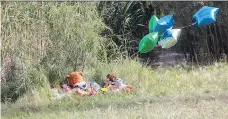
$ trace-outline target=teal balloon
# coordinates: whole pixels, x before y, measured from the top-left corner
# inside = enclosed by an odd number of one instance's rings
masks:
[[[156,25],[159,20],[155,15],[153,15],[150,20],[149,23],[149,33],[155,32],[154,31],[154,29]]]
[[[156,45],[158,41],[158,33],[156,32],[152,32],[154,33],[150,33],[144,36],[140,42],[139,45],[139,52],[142,53],[146,53],[152,50]]]
[[[208,25],[216,21],[216,17],[218,13],[219,9],[220,8],[206,6],[203,7],[194,14],[193,17],[196,21],[196,22],[192,24],[197,24],[199,26],[203,26]]]

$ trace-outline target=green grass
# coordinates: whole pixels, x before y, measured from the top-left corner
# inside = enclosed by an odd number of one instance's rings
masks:
[[[102,118],[109,118],[113,119],[126,118],[132,119],[143,118],[154,118],[158,119],[165,118],[174,118],[172,119],[182,118],[189,119],[196,118],[200,119],[205,118],[209,118],[213,119],[215,118],[222,119],[226,119],[228,109],[226,100],[228,97],[227,93],[225,99],[220,99],[222,95],[214,95],[210,96],[201,94],[200,96],[179,97],[172,99],[174,97],[156,98],[152,100],[143,101],[139,102],[140,100],[136,101],[132,101],[131,104],[119,103],[116,104],[110,103],[104,107],[99,106],[95,103],[96,106],[91,107],[93,108],[82,109],[78,109],[74,104],[75,108],[55,107],[55,109],[48,108],[37,110],[33,112],[18,112],[12,115],[3,116],[3,118],[19,118],[23,119],[24,118],[43,119],[56,118],[60,119],[64,118],[68,119],[81,118],[86,118],[88,119],[93,118],[97,119]],[[116,102],[118,101],[120,100],[116,100]]]
[[[3,72],[1,93],[2,101],[15,101],[19,96],[36,87],[44,87],[48,82],[52,85],[57,84],[69,73],[75,71],[84,71],[85,68],[95,67],[98,62],[106,62],[121,57],[121,55],[116,44],[110,39],[100,35],[103,30],[107,29],[107,27],[103,22],[97,11],[97,2],[1,2],[2,20],[2,39],[1,60],[2,60],[1,65]],[[111,54],[108,58],[107,54]]]
[[[34,119],[51,118],[125,118],[195,118],[224,118],[221,116],[227,116],[227,104],[224,98],[227,99],[228,81],[228,63],[215,63],[214,65],[205,67],[193,67],[184,65],[173,67],[163,67],[156,68],[143,66],[136,60],[122,59],[124,55],[120,49],[125,49],[124,46],[118,46],[111,39],[106,36],[102,37],[101,33],[105,30],[113,31],[105,25],[97,10],[97,2],[1,2],[2,20],[2,44],[1,60],[8,59],[14,60],[15,64],[9,65],[5,62],[1,63],[3,69],[8,67],[12,72],[5,73],[4,75],[9,74],[2,84],[1,91],[2,106],[1,111],[2,118],[30,118]],[[95,80],[100,84],[108,73],[115,73],[119,77],[136,88],[136,92],[132,95],[126,94],[112,94],[98,95],[91,97],[79,97],[75,96],[60,100],[51,100],[50,84],[58,84],[66,75],[73,71],[83,71],[85,80]],[[19,73],[19,68],[23,71]]]
[[[114,73],[136,88],[136,92],[132,95],[128,94],[102,94],[91,97],[80,97],[74,96],[71,98],[67,98],[60,100],[50,100],[50,94],[48,93],[48,89],[44,88],[36,89],[32,90],[13,104],[12,103],[2,104],[2,118],[35,118],[39,119],[44,118],[101,118],[134,118],[132,119],[141,118],[216,118],[224,118],[228,116],[226,112],[228,111],[227,100],[228,96],[227,92],[228,88],[228,63],[216,63],[212,66],[202,67],[179,66],[172,68],[170,67],[153,69],[153,68],[146,67],[134,60],[122,60],[124,61],[108,64],[99,64],[96,67],[84,70],[85,80],[92,80],[94,75],[101,76],[105,79],[105,74],[110,73]]]

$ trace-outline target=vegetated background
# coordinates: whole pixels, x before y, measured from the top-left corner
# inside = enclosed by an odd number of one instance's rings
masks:
[[[3,115],[11,117],[19,114],[23,118],[28,113],[39,112],[36,118],[57,118],[58,116],[49,115],[45,113],[54,109],[59,115],[78,114],[88,118],[92,117],[92,113],[86,116],[85,115],[87,109],[92,107],[96,108],[91,112],[102,114],[99,110],[108,109],[118,113],[125,113],[127,117],[134,113],[131,108],[151,108],[155,99],[160,96],[190,94],[200,95],[210,94],[223,93],[216,96],[219,102],[212,102],[208,101],[208,104],[215,103],[222,106],[218,112],[220,115],[228,109],[224,107],[227,104],[223,98],[227,99],[227,88],[228,81],[227,76],[228,66],[227,62],[228,48],[228,23],[227,25],[228,2],[223,1],[217,2],[201,2],[197,1],[193,2],[162,2],[140,1],[122,2],[106,1],[104,2],[1,2],[1,99]],[[179,42],[173,47],[169,49],[156,48],[150,52],[145,54],[137,53],[138,44],[141,38],[148,33],[148,23],[152,15],[159,17],[169,14],[173,14],[175,21],[174,28],[179,28],[193,23],[192,15],[204,5],[213,6],[220,8],[216,22],[210,25],[201,27],[192,27],[182,30]],[[54,102],[50,100],[51,95],[50,88],[55,87],[59,82],[63,80],[67,74],[74,71],[83,71],[85,80],[94,80],[101,84],[107,73],[115,73],[120,77],[130,84],[137,88],[134,95],[121,94],[111,95],[102,95],[89,98],[86,100],[76,97],[67,103],[61,104],[66,100]],[[170,52],[175,53],[180,55],[183,54],[186,61],[180,64],[176,64],[172,67],[152,66],[159,61],[159,57],[165,57],[164,54]],[[69,108],[79,110],[79,113],[66,112],[58,113],[62,109],[64,110]],[[120,105],[128,105],[130,108],[122,112],[117,111]],[[190,106],[196,99],[193,95],[191,98],[184,96]],[[180,113],[174,111],[172,117],[182,117],[186,112]],[[184,102],[179,101],[183,103],[172,106],[164,112],[168,112],[177,106],[181,107]],[[209,110],[208,113],[215,108],[203,104]],[[161,108],[167,106],[166,104],[156,105]],[[197,116],[205,117],[203,111]],[[155,117],[159,115],[149,115],[145,114],[144,116]],[[107,112],[111,118],[115,118],[112,114]],[[191,114],[189,118],[193,117],[198,115]],[[193,103],[197,108],[199,103]],[[136,114],[131,118],[138,118]],[[113,108],[107,107],[114,104]],[[48,116],[42,117],[43,113]],[[169,116],[164,113],[163,117]],[[210,100],[210,96],[205,98]],[[159,110],[153,110],[159,113]],[[74,118],[70,116],[67,118]]]

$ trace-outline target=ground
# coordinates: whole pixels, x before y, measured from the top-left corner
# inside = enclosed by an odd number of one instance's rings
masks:
[[[217,63],[211,66],[198,67],[192,68],[187,67],[183,68],[179,67],[173,68],[162,68],[152,69],[148,67],[145,67],[134,61],[130,61],[122,64],[109,64],[108,66],[113,66],[113,73],[120,74],[119,76],[124,79],[130,79],[126,81],[136,87],[136,92],[133,94],[118,93],[112,94],[101,94],[90,97],[80,97],[74,96],[71,98],[66,98],[59,100],[50,100],[50,95],[47,95],[48,89],[43,88],[32,90],[14,103],[2,103],[1,112],[2,119],[64,119],[85,119],[98,119],[102,118],[115,119],[190,119],[228,119],[228,67],[228,63]],[[130,66],[127,69],[124,65]],[[106,72],[105,65],[104,67],[103,67]]]
[[[228,93],[211,93],[209,94],[193,94],[173,95],[158,97],[148,97],[139,98],[141,97],[135,98],[133,96],[127,104],[126,100],[121,102],[116,103],[112,103],[109,105],[94,104],[93,108],[84,109],[70,108],[70,109],[59,107],[59,109],[53,110],[37,110],[32,113],[26,113],[26,111],[13,115],[6,115],[1,119],[22,119],[26,118],[37,119],[51,119],[53,118],[58,119],[67,118],[65,119],[85,118],[92,119],[90,118],[99,119],[101,118],[116,119],[122,118],[127,119],[194,119],[228,119]]]

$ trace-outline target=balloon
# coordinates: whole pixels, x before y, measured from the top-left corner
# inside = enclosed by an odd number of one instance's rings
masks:
[[[174,22],[173,15],[165,15],[167,16],[162,16],[164,17],[160,18],[154,29],[154,32],[158,32],[158,34],[164,34],[162,33],[166,32],[167,29],[172,29]]]
[[[172,29],[171,32],[173,37],[177,40],[179,39],[181,33],[181,29]]]
[[[173,30],[168,29],[164,34],[164,35],[163,39],[158,42],[159,45],[163,47],[161,48],[169,48],[175,45],[176,44],[181,32],[181,29],[171,29]]]
[[[202,26],[207,25],[216,21],[216,17],[219,10],[219,8],[213,7],[205,6],[203,7],[195,13],[193,17],[196,21],[196,22],[192,24],[197,24],[198,26]]]
[[[158,33],[156,32],[152,32],[154,33],[150,33],[144,36],[140,42],[139,45],[139,52],[144,53],[146,53],[152,50],[156,45],[158,41]]]
[[[149,23],[149,33],[155,32],[154,31],[154,29],[159,19],[154,15],[153,15],[150,20]]]

